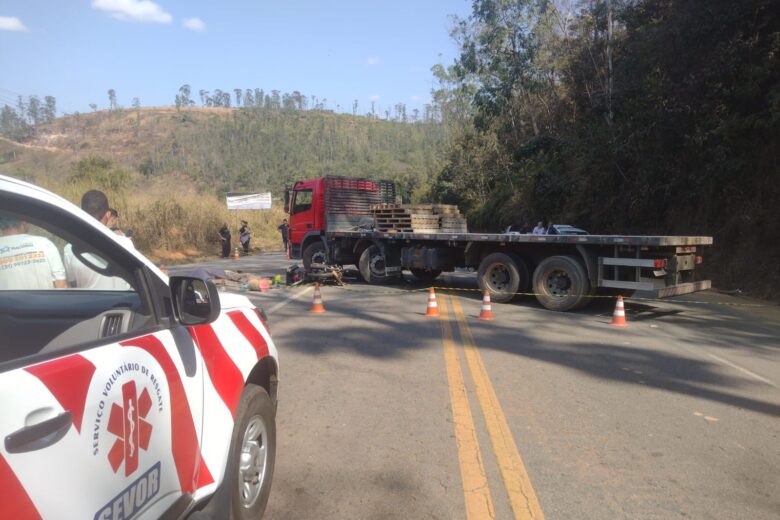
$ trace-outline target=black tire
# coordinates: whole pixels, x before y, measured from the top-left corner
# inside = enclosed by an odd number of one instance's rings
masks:
[[[385,268],[385,260],[377,245],[371,245],[363,251],[360,257],[358,266],[363,280],[370,284],[379,285],[394,283],[398,280],[399,275],[387,276]]]
[[[431,283],[441,274],[442,270],[430,270],[413,268],[409,270],[415,278],[421,282],[427,284]]]
[[[258,519],[263,515],[270,493],[275,461],[276,438],[275,411],[272,401],[264,388],[248,383],[242,394],[231,439],[231,451],[225,479],[231,483],[230,504],[230,518],[236,520]],[[263,471],[259,488],[246,499],[246,477],[254,472],[251,470],[241,471],[241,457],[245,447],[250,450],[251,443],[246,445],[249,425],[258,420],[264,425],[264,433],[258,440],[258,444],[265,448]]]
[[[506,303],[512,300],[520,290],[521,284],[521,276],[520,269],[513,256],[505,253],[492,253],[484,258],[480,263],[477,276],[479,288],[483,291],[489,291],[491,300],[500,303]]]
[[[529,292],[532,286],[531,271],[529,267],[527,262],[520,256],[510,252],[510,256],[514,259],[520,275],[520,281],[519,292]]]
[[[310,270],[311,263],[320,263],[327,264],[327,252],[324,244],[319,240],[316,241],[308,245],[304,251],[302,258],[305,272],[308,273]]]
[[[591,299],[591,287],[585,269],[576,257],[560,255],[547,258],[541,262],[534,271],[533,280],[533,285],[537,300],[548,310],[562,311],[574,310],[587,304]]]

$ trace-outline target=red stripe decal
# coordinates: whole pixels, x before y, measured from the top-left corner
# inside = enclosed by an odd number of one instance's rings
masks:
[[[190,328],[190,332],[203,357],[206,368],[214,387],[234,418],[236,414],[244,384],[243,375],[223,347],[213,328],[209,325],[203,325]]]
[[[149,335],[119,343],[124,347],[134,347],[143,349],[153,356],[165,373],[170,391],[172,450],[182,492],[191,493],[195,490],[196,469],[195,465],[201,456],[195,426],[184,387],[180,375],[167,350],[160,340],[152,335]]]
[[[204,459],[201,457],[199,468],[198,475],[197,489],[199,489],[213,483],[214,481],[213,477],[208,469]]]
[[[251,344],[255,350],[259,360],[269,355],[267,344],[263,337],[257,329],[249,320],[243,312],[239,311],[231,311],[233,312],[226,313],[234,324]]]
[[[75,428],[80,432],[87,394],[96,367],[83,356],[76,354],[46,362],[26,368],[25,370],[40,380],[48,389],[64,409],[71,412]]]
[[[37,510],[21,483],[14,473],[4,457],[0,454],[0,498],[0,518],[25,520],[30,519],[40,519],[41,515]]]

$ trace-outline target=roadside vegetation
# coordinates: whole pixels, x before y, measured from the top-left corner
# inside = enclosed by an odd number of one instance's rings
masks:
[[[715,242],[703,266],[719,287],[749,289],[753,294],[776,299],[780,286],[780,106],[780,11],[772,0],[694,2],[683,0],[598,1],[474,0],[472,16],[455,22],[452,33],[462,52],[454,64],[433,68],[441,86],[433,93],[453,137],[447,144],[446,161],[434,182],[430,194],[439,201],[458,204],[467,212],[471,227],[491,227],[543,220],[577,225],[593,233],[713,235]]]

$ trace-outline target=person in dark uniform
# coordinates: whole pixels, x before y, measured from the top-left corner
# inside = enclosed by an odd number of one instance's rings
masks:
[[[230,258],[231,238],[231,233],[227,223],[224,223],[218,232],[220,237],[222,250],[221,255],[222,258]]]
[[[289,225],[286,218],[284,219],[282,224],[278,226],[278,230],[280,231],[283,242],[284,251],[287,251],[288,246],[289,234]]]

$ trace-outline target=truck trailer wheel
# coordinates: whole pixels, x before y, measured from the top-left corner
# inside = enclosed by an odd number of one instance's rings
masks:
[[[513,253],[508,254],[513,258],[518,269],[520,276],[520,281],[519,292],[528,292],[531,288],[531,271],[528,266],[528,263],[520,256]]]
[[[388,276],[386,272],[386,265],[384,256],[376,245],[372,245],[365,249],[361,255],[359,261],[359,270],[362,277],[367,283],[379,285],[392,283],[398,280],[398,275]]]
[[[430,270],[413,268],[409,270],[415,278],[421,282],[426,284],[431,283],[441,274],[442,270]]]
[[[481,262],[478,269],[478,284],[481,290],[490,292],[491,300],[500,303],[505,303],[511,301],[519,291],[522,284],[522,278],[521,271],[512,255],[501,253],[492,253],[485,257]]]
[[[576,257],[560,255],[544,259],[537,267],[533,276],[533,285],[537,300],[547,309],[558,311],[567,311],[576,309],[583,306],[591,300],[591,287],[584,268]]]
[[[311,263],[327,264],[327,252],[324,244],[319,240],[310,244],[306,247],[302,256],[304,271],[308,273],[310,270]]]

